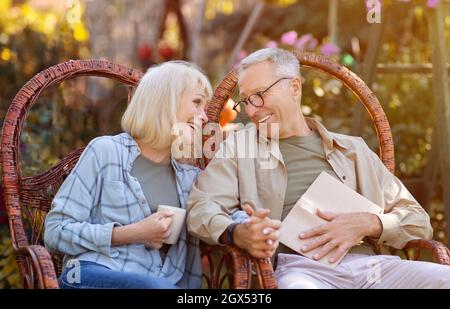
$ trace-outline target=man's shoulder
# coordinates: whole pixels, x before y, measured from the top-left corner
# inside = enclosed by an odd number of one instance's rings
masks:
[[[358,136],[354,136],[333,132],[329,132],[329,133],[336,142],[340,145],[346,147],[344,148],[353,149],[358,149],[365,150],[369,149],[364,139]]]

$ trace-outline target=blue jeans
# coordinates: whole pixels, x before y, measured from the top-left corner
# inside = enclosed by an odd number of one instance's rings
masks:
[[[65,268],[59,279],[60,288],[65,289],[178,289],[178,287],[165,279],[152,276],[134,273],[117,271],[112,270],[102,265],[88,261],[79,261],[79,264],[66,267]],[[75,268],[79,267],[79,271]]]

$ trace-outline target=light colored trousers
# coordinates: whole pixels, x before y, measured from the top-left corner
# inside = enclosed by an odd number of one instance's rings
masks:
[[[311,259],[299,255],[283,254],[279,253],[275,274],[279,289],[361,289],[372,288],[377,289],[392,288],[403,289],[442,288],[450,289],[450,266],[426,262],[402,260],[397,256],[380,255],[372,256],[360,254],[347,254],[338,266],[331,268]]]

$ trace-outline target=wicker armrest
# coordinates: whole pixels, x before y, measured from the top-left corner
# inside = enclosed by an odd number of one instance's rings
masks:
[[[233,288],[240,289],[247,289],[251,288],[251,261],[248,254],[243,250],[233,246],[225,246],[225,253],[228,257],[232,267],[234,275],[233,276]]]
[[[277,285],[272,264],[270,259],[259,259],[251,257],[245,250],[232,246],[224,246],[224,254],[231,264],[230,268],[231,268],[233,274],[232,279],[233,280],[232,287],[238,289],[245,289],[256,288],[253,285],[252,279],[253,269],[256,274],[260,288],[267,289],[273,289],[277,288]]]
[[[208,288],[219,289],[223,287],[226,279],[228,279],[229,285],[230,288],[239,289],[246,289],[251,288],[251,274],[252,276],[251,260],[245,251],[235,247],[229,246],[212,246],[202,242],[200,242],[201,251],[203,263],[203,276],[206,281]],[[225,266],[226,273],[222,273]]]
[[[415,240],[409,241],[403,249],[403,250],[408,257],[408,249],[415,249],[417,250],[413,259],[415,260],[419,259],[421,253],[421,249],[426,249],[431,251],[435,262],[441,264],[446,265],[450,265],[450,252],[448,248],[443,244],[437,241],[420,239],[421,240]]]
[[[273,266],[270,259],[269,258],[265,259],[260,259],[252,258],[253,263],[254,263],[257,274],[260,287],[260,288],[267,289],[275,289],[277,288],[277,284],[273,268]]]
[[[57,278],[52,259],[47,249],[39,245],[30,245],[30,246],[19,248],[16,252],[17,259],[23,261],[18,265],[22,265],[23,269],[21,271],[24,288],[57,289],[59,288]]]

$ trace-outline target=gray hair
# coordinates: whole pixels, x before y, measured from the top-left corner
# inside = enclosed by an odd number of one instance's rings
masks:
[[[239,75],[250,66],[259,63],[266,61],[270,61],[275,64],[277,77],[281,78],[284,77],[300,77],[300,64],[298,60],[295,55],[291,52],[282,49],[276,48],[265,48],[256,51],[252,53],[242,60],[238,67],[238,73]]]

